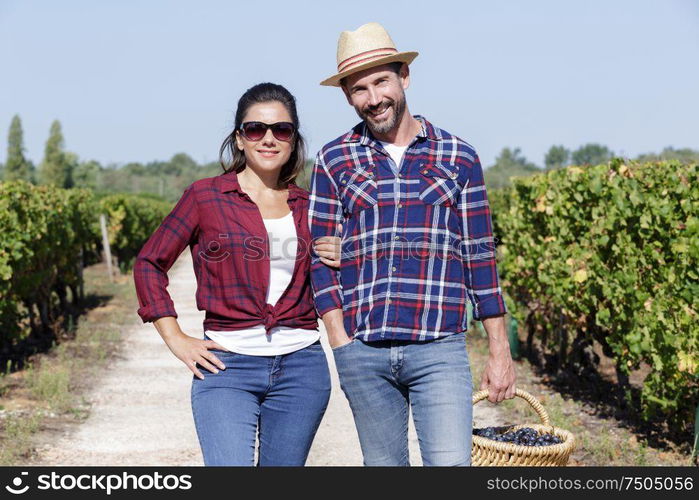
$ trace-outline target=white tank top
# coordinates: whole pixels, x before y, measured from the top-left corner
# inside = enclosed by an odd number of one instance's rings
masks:
[[[267,336],[264,323],[247,329],[231,331],[219,331],[205,330],[206,335],[225,348],[233,352],[249,355],[270,356],[290,353],[308,346],[320,338],[320,331],[295,328],[279,325],[272,328]],[[275,305],[290,283],[295,266],[298,242],[292,211],[285,216],[273,219],[263,219],[267,231],[270,244],[270,280],[267,296],[267,303]]]

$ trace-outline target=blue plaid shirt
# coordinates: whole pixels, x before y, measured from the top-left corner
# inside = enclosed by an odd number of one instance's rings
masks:
[[[421,130],[406,150],[399,166],[361,122],[349,132],[324,146],[317,155],[311,178],[309,222],[313,239],[325,236],[340,236],[343,245],[340,270],[326,266],[312,251],[311,280],[316,310],[320,316],[335,308],[342,308],[344,325],[348,335],[367,341],[387,339],[423,341],[467,330],[467,299],[473,304],[474,318],[481,319],[506,313],[497,273],[491,218],[480,161],[473,147],[461,139],[435,127],[421,116],[415,116],[421,124]],[[343,224],[342,234],[337,234],[338,222]]]

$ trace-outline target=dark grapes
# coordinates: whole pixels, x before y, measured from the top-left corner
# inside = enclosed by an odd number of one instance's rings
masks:
[[[487,427],[482,429],[476,427],[473,431],[474,435],[500,442],[508,442],[514,444],[528,446],[547,446],[561,443],[562,441],[559,437],[548,433],[543,434],[539,434],[535,429],[527,427],[521,428],[515,431],[511,430],[502,432],[510,428],[496,427]]]

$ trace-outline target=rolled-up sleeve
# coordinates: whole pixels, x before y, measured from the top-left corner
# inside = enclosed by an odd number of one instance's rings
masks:
[[[184,249],[191,243],[195,241],[199,225],[199,215],[193,185],[190,185],[184,192],[181,198],[141,249],[135,261],[133,274],[139,306],[138,313],[144,323],[154,321],[159,318],[168,316],[177,317],[173,301],[167,289],[169,282],[167,273]]]
[[[476,154],[467,181],[461,191],[458,206],[463,237],[462,246],[462,257],[464,262],[467,292],[473,305],[473,319],[480,320],[488,317],[501,315],[507,312],[505,302],[500,288],[496,260],[496,246],[492,232],[492,223],[490,209],[480,160]]]
[[[312,237],[314,241],[318,238],[326,236],[337,236],[338,224],[343,223],[342,205],[338,198],[337,187],[329,173],[323,161],[322,154],[318,153],[311,175],[311,182],[309,210],[309,224]],[[331,310],[343,307],[340,271],[324,264],[316,253],[312,250],[311,269],[311,281],[316,311],[320,317]]]

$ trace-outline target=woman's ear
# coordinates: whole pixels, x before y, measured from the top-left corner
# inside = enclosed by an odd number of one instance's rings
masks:
[[[241,151],[245,150],[244,149],[243,141],[238,130],[236,130],[235,135],[235,140],[237,148]]]

